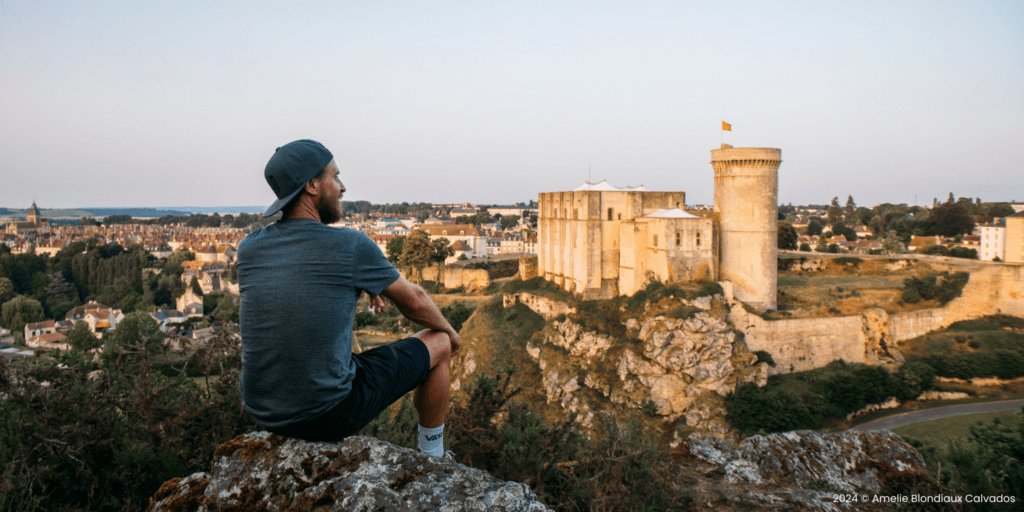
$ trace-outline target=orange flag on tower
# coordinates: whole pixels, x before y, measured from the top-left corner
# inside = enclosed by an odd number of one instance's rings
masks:
[[[722,121],[722,130],[725,131],[731,131],[731,124]]]

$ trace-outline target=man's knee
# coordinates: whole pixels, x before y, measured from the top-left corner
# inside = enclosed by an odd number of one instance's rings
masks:
[[[440,364],[447,364],[451,358],[451,343],[449,337],[445,332],[433,330],[423,330],[413,336],[422,341],[426,346],[430,355],[430,364],[432,368]]]

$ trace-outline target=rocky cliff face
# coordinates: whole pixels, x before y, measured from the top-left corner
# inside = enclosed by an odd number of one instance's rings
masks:
[[[500,481],[485,472],[459,464],[454,461],[395,446],[375,438],[356,436],[337,444],[307,442],[280,437],[266,432],[254,432],[220,445],[211,473],[196,473],[183,479],[173,479],[163,485],[151,501],[149,512],[178,512],[202,510],[260,510],[273,511],[296,510],[356,510],[519,511],[540,512],[550,510],[539,502],[533,491],[524,484]]]
[[[526,389],[543,393],[543,399],[549,406],[561,410],[561,417],[573,412],[584,432],[591,428],[596,415],[606,411],[618,417],[623,412],[637,410],[672,430],[708,434],[724,438],[734,435],[725,419],[724,396],[741,383],[751,381],[764,385],[768,375],[767,364],[758,362],[729,324],[727,318],[728,309],[720,296],[693,299],[667,298],[646,306],[642,315],[626,320],[625,337],[614,337],[606,333],[589,331],[564,313],[576,313],[564,304],[521,293],[504,297],[505,308],[517,303],[528,306],[549,322],[525,347],[531,361],[539,369],[541,386]],[[481,370],[474,354],[479,351],[470,338],[464,357],[453,367],[453,378],[461,383],[471,381],[473,372]],[[675,318],[679,311],[685,311],[684,318]]]
[[[874,495],[904,494],[922,490],[938,494],[940,487],[927,473],[922,456],[898,436],[887,430],[864,432],[854,431],[832,434],[824,434],[808,431],[797,431],[747,438],[736,446],[712,438],[683,440],[678,450],[688,468],[708,470],[708,474],[721,475],[723,485],[733,485],[729,500],[752,508],[769,510],[798,508],[823,511],[856,510],[872,507]],[[856,496],[857,502],[836,500],[836,494]]]
[[[214,510],[330,510],[334,511],[411,510],[547,511],[530,488],[520,483],[500,481],[484,472],[367,437],[353,437],[337,444],[304,442],[255,431],[219,446],[211,473],[199,473],[166,482],[152,499],[148,512]],[[864,496],[903,494],[915,492],[938,493],[942,489],[927,475],[921,455],[889,431],[819,434],[807,430],[747,438],[736,446],[714,438],[683,440],[675,452],[679,484],[693,490],[694,502],[719,510],[804,510],[827,511],[877,509],[869,504],[836,500],[836,494]]]

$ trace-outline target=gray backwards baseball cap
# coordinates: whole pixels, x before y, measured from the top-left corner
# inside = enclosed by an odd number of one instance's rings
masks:
[[[292,142],[278,148],[267,164],[264,172],[266,180],[275,193],[278,199],[263,213],[264,217],[274,215],[303,190],[305,183],[319,174],[333,159],[333,154],[318,142],[307,139]]]

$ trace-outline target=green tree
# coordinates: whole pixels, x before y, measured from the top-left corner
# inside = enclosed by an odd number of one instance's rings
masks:
[[[389,240],[386,246],[386,255],[389,261],[390,261],[394,264],[399,264],[401,256],[404,250],[404,243],[406,239],[406,236],[398,235]]]
[[[947,202],[932,209],[929,218],[933,230],[936,234],[948,237],[952,237],[958,234],[972,233],[974,227],[974,222],[967,210],[962,204],[951,202]]]
[[[823,230],[823,226],[818,218],[811,218],[808,223],[806,230],[806,234],[809,236],[814,236],[821,235]]]
[[[77,321],[72,329],[68,331],[67,338],[69,344],[73,350],[84,352],[101,347],[103,342],[93,334],[88,324],[83,321]]]
[[[799,236],[795,228],[789,222],[779,221],[777,224],[777,244],[779,249],[788,250],[793,250],[797,249],[797,245],[799,240]]]
[[[1,304],[10,300],[16,296],[13,283],[11,280],[5,277],[0,277],[0,304]]]
[[[811,246],[807,243],[801,243],[799,247],[799,250],[803,252],[811,252],[812,250]]]
[[[502,216],[500,220],[500,225],[503,230],[509,229],[513,227],[519,222],[520,216],[516,215]]]
[[[439,238],[431,241],[431,260],[439,266],[443,264],[447,258],[454,256],[455,251],[450,242],[447,238]]]
[[[840,248],[838,244],[833,243],[828,245],[827,250],[828,253],[838,253],[840,252]]]
[[[843,221],[839,221],[833,226],[832,230],[834,235],[843,235],[847,240],[852,241],[856,240],[857,236],[855,230],[852,228],[847,226]]]
[[[852,197],[852,195],[848,195],[844,210],[844,219],[847,224],[852,225],[857,225],[859,222],[859,217],[857,214],[857,208]]]
[[[403,251],[399,260],[402,267],[416,270],[418,281],[422,273],[422,269],[428,266],[432,260],[433,252],[433,248],[428,234],[425,231],[417,230],[410,233],[403,245]]]
[[[903,253],[905,250],[903,242],[901,238],[895,230],[889,230],[886,236],[882,243],[882,249],[884,253],[890,255]]]
[[[8,301],[2,305],[2,312],[0,312],[0,320],[3,326],[14,332],[22,331],[27,323],[38,322],[45,319],[44,310],[41,303],[39,301],[27,296],[19,295]]]
[[[828,251],[828,242],[826,236],[820,236],[818,243],[815,248],[815,251],[823,253]]]
[[[839,206],[838,197],[834,197],[831,202],[830,206],[827,213],[827,219],[829,225],[833,225],[837,222],[841,220],[843,213],[843,209]]]

